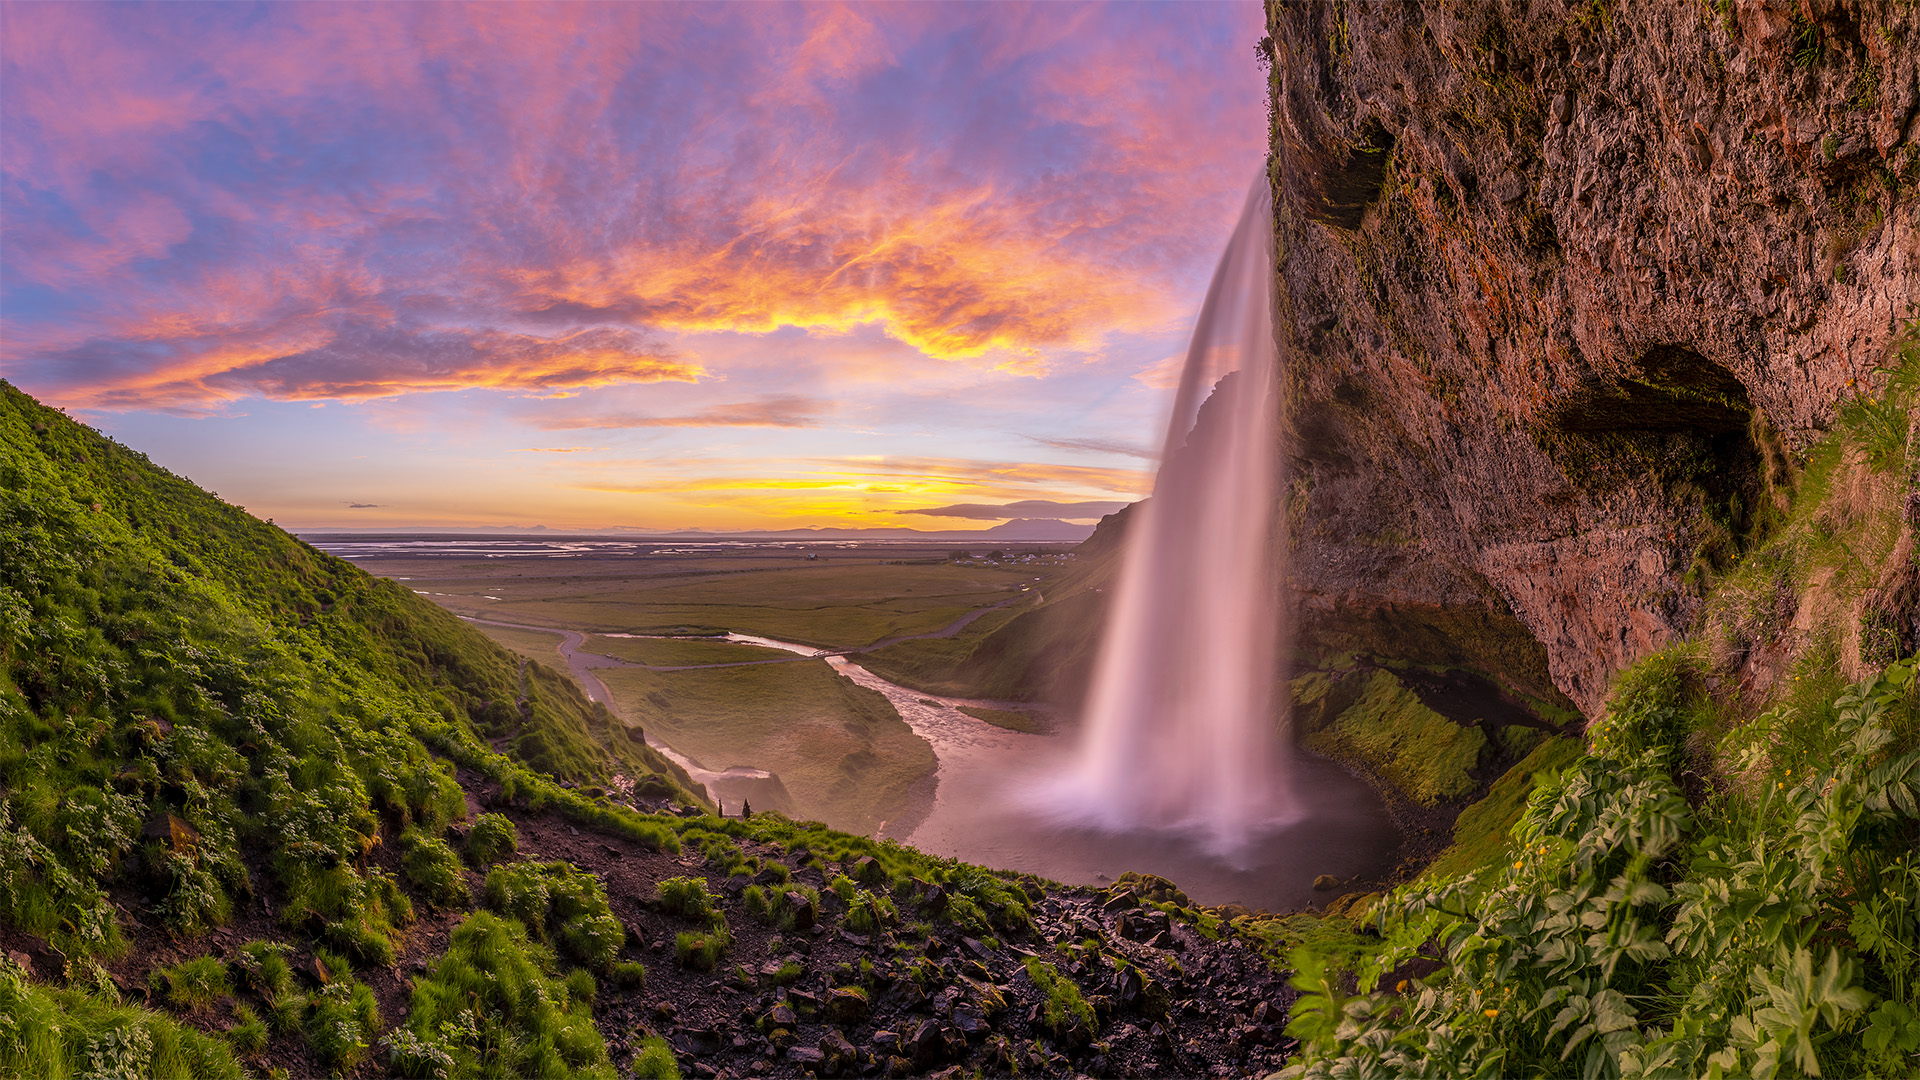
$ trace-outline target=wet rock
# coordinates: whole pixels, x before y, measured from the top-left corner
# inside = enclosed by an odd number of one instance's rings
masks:
[[[826,1056],[819,1048],[794,1045],[787,1049],[785,1056],[788,1061],[803,1068],[812,1067],[817,1067],[823,1064]]]
[[[875,1032],[870,1041],[870,1047],[876,1055],[885,1055],[890,1054],[898,1050],[901,1044],[901,1039],[899,1033],[889,1030],[880,1030]]]
[[[914,1071],[914,1063],[907,1058],[891,1054],[886,1060],[886,1075],[894,1080],[911,1076]]]
[[[991,957],[992,951],[980,941],[970,937],[963,936],[960,941],[963,948],[981,960],[985,960]]]
[[[776,1027],[794,1027],[798,1022],[798,1017],[794,1009],[784,1003],[774,1007],[768,1015],[769,1023]]]

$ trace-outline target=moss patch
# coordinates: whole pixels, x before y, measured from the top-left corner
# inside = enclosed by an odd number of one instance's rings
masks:
[[[1457,877],[1505,862],[1511,846],[1509,834],[1524,809],[1537,776],[1562,769],[1582,754],[1582,740],[1565,737],[1549,737],[1495,783],[1486,797],[1466,808],[1456,821],[1452,845],[1434,862],[1426,873],[1433,878]]]
[[[1472,773],[1488,743],[1480,728],[1460,726],[1422,704],[1418,696],[1400,684],[1391,672],[1380,670],[1369,675],[1357,700],[1326,727],[1305,738],[1308,748],[1337,757],[1356,757],[1382,775],[1410,799],[1428,806],[1468,796],[1477,787]]]

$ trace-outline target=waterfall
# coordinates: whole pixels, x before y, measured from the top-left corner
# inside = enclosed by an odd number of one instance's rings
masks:
[[[1283,774],[1287,759],[1274,692],[1287,635],[1279,593],[1287,547],[1282,506],[1283,465],[1278,442],[1278,361],[1273,322],[1274,270],[1271,196],[1264,173],[1255,183],[1199,313],[1181,376],[1151,499],[1132,509],[1120,578],[1101,644],[1076,757],[1043,800],[1056,816],[1109,830],[1167,830],[1199,835],[1216,854],[1230,855],[1293,812]]]

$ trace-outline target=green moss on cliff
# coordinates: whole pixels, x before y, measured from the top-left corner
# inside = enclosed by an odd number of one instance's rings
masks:
[[[1358,759],[1390,782],[1399,791],[1416,802],[1429,806],[1470,796],[1477,784],[1473,774],[1489,744],[1480,727],[1459,725],[1427,707],[1390,672],[1379,669],[1366,678],[1354,702],[1325,727],[1305,737],[1305,746],[1329,756]]]

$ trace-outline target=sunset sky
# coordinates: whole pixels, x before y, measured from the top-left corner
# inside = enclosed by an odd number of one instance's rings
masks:
[[[187,4],[0,4],[0,375],[228,498],[289,528],[518,525],[729,529],[829,525],[982,528],[1005,516],[1093,516],[1144,493],[1173,374],[1212,266],[1265,153],[1258,2],[1165,4]]]

